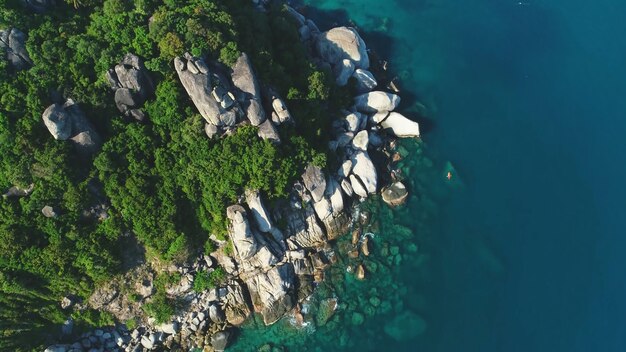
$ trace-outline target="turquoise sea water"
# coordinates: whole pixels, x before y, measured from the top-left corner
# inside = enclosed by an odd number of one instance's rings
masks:
[[[296,329],[287,320],[268,329],[249,324],[231,350],[248,351],[267,343],[294,351],[525,351],[626,351],[626,192],[624,188],[626,136],[626,24],[626,2],[611,0],[519,0],[309,0],[307,12],[323,29],[352,21],[360,28],[370,48],[390,61],[391,70],[400,77],[403,101],[401,110],[420,121],[426,146],[403,143],[410,155],[404,162],[414,196],[406,206],[393,212],[372,203],[372,256],[355,259],[342,257],[314,298],[328,305],[328,296],[337,298],[338,309],[330,319],[313,309],[303,316],[312,324]],[[368,280],[359,283],[346,269],[362,262],[368,269]],[[453,184],[444,180],[449,160],[456,170]],[[349,235],[338,246],[350,247]]]

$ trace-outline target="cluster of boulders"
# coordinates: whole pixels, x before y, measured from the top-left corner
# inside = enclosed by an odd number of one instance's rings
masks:
[[[0,29],[0,50],[15,70],[21,70],[30,67],[32,63],[25,46],[26,40],[26,34],[16,28],[10,28],[8,29]]]
[[[85,154],[92,154],[99,148],[102,142],[100,137],[92,125],[88,120],[78,105],[71,99],[67,99],[64,104],[54,103],[45,110],[42,116],[44,123],[48,130],[56,140],[71,140],[75,145],[80,153]]]
[[[120,351],[132,351],[133,349],[129,348],[136,337],[123,325],[115,327],[100,328],[90,332],[81,334],[79,340],[71,344],[59,344],[51,346],[45,349],[45,352],[79,352],[88,351],[92,352],[101,351],[113,352]]]
[[[340,85],[354,78],[359,93],[350,109],[342,112],[343,116],[333,123],[332,140],[328,147],[344,159],[339,169],[328,172],[313,164],[308,165],[300,180],[294,183],[287,199],[274,201],[269,208],[259,190],[248,189],[236,204],[225,209],[229,221],[228,234],[232,247],[232,254],[222,250],[201,257],[189,266],[175,268],[181,275],[181,281],[167,289],[167,293],[186,303],[169,324],[158,325],[152,320],[132,332],[124,348],[129,351],[185,348],[202,348],[221,351],[228,345],[233,328],[243,324],[253,312],[259,313],[265,324],[271,324],[291,313],[297,321],[302,319],[304,301],[312,293],[316,283],[324,280],[324,270],[337,259],[329,242],[349,231],[353,220],[348,210],[350,203],[380,192],[379,174],[369,152],[383,152],[391,159],[395,137],[419,137],[419,125],[394,111],[401,101],[397,95],[373,89],[379,84],[368,69],[370,64],[367,49],[359,34],[353,28],[341,27],[322,33],[313,22],[291,8],[286,7],[300,25],[300,34],[318,65],[330,67]],[[206,63],[204,59],[185,54],[174,61],[180,81],[205,121],[205,131],[211,138],[231,131],[241,124],[258,125],[260,137],[280,143],[277,125],[294,122],[285,102],[269,88],[262,92],[247,54],[241,55],[228,75],[223,67]],[[218,287],[200,292],[193,291],[193,284],[197,273],[215,271],[217,264],[226,272],[226,280]],[[408,192],[401,180],[392,177],[392,182],[382,190],[383,200],[392,205],[399,205],[407,198]],[[368,235],[359,231],[352,236],[356,256],[369,256],[370,248]],[[150,277],[135,289],[144,297],[149,297],[154,291]],[[101,293],[100,308],[118,304],[115,296]],[[355,267],[355,277],[364,280],[368,269],[362,264]],[[329,317],[337,307],[337,301],[327,301]],[[132,70],[136,66],[122,64],[123,68]]]
[[[106,77],[111,87],[115,92],[115,102],[118,110],[126,116],[133,118],[139,121],[145,120],[145,113],[140,109],[148,97],[154,93],[154,86],[146,68],[139,57],[129,52],[120,63],[106,73]]]

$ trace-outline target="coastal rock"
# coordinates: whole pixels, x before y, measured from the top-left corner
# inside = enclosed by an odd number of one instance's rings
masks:
[[[237,119],[237,109],[233,108],[233,105],[228,106],[229,101],[228,93],[219,83],[214,89],[212,82],[217,76],[212,76],[209,71],[206,63],[203,59],[192,57],[188,52],[182,57],[176,57],[174,60],[174,65],[180,80],[187,93],[198,110],[205,120],[209,123],[216,126],[233,126]]]
[[[73,100],[69,99],[62,105],[57,103],[53,104],[46,109],[42,116],[45,125],[56,140],[64,140],[71,139],[77,147],[78,151],[85,154],[92,153],[101,145],[101,139],[89,121],[87,120],[82,111]]]
[[[257,251],[257,242],[250,227],[245,209],[239,205],[234,205],[227,208],[227,216],[230,221],[229,231],[235,250],[241,261],[243,261],[253,256]]]
[[[288,247],[295,250],[302,248],[309,248],[318,246],[325,243],[327,239],[326,234],[318,222],[314,209],[308,203],[302,204],[301,199],[294,197],[289,208],[286,209],[284,216],[287,221],[286,235]]]
[[[241,325],[251,313],[250,308],[242,287],[238,282],[231,282],[225,289],[226,293],[222,300],[226,320],[231,324],[235,326]]]
[[[369,156],[366,151],[359,151],[352,157],[353,167],[352,173],[358,177],[367,191],[367,193],[374,194],[377,190],[377,174],[376,169]],[[353,189],[356,184],[352,183]]]
[[[327,183],[325,194],[330,200],[331,205],[333,214],[338,214],[342,212],[344,208],[344,202],[340,186],[338,182],[334,179],[330,178]]]
[[[368,193],[365,187],[361,181],[354,175],[350,175],[349,179],[351,187],[354,193],[363,198],[367,198],[368,194]]]
[[[261,105],[261,92],[249,58],[246,53],[242,53],[233,67],[232,78],[233,85],[239,89],[240,93],[237,98],[246,111],[246,115],[253,126],[258,126],[266,120],[265,112]]]
[[[375,91],[367,93],[357,96],[354,100],[356,109],[361,112],[368,113],[372,113],[388,111],[392,111],[397,108],[400,102],[400,97],[394,94],[380,91]]]
[[[211,304],[208,309],[209,317],[213,322],[217,323],[221,323],[225,321],[226,319],[224,313],[219,305],[215,304]]]
[[[355,133],[364,128],[365,126],[366,120],[364,116],[362,114],[358,113],[351,113],[345,117],[345,121],[347,126],[348,131],[351,132]]]
[[[354,191],[350,181],[347,179],[343,179],[341,183],[341,187],[344,192],[348,197],[352,197],[354,193]]]
[[[314,203],[314,209],[319,219],[323,221],[330,216],[331,216],[333,211],[332,206],[329,200],[325,198],[323,198],[318,202]]]
[[[344,178],[348,177],[352,169],[353,164],[351,160],[348,159],[343,162],[340,168],[337,173],[339,177]]]
[[[336,72],[337,70],[336,77],[336,84],[339,86],[345,86],[348,82],[349,78],[352,76],[355,71],[355,66],[354,62],[348,59],[344,59],[339,67],[337,65]]]
[[[407,137],[420,137],[420,132],[418,123],[411,120],[396,112],[391,112],[380,124],[383,129],[389,129],[398,137],[406,138]]]
[[[245,195],[248,206],[257,225],[257,228],[262,232],[269,232],[272,228],[272,224],[267,211],[264,205],[258,190],[246,190]]]
[[[293,267],[290,263],[275,266],[268,271],[255,276],[246,281],[255,311],[261,314],[266,325],[272,324],[293,308],[295,304],[295,300],[293,296],[293,292],[295,288],[295,275]]]
[[[230,333],[227,331],[221,331],[216,333],[211,336],[211,346],[216,352],[220,352],[225,350],[229,342]]]
[[[258,136],[263,139],[268,140],[276,144],[278,144],[281,142],[279,134],[271,120],[267,119],[258,126]]]
[[[303,176],[304,185],[311,194],[315,202],[319,202],[323,198],[324,192],[326,188],[326,181],[324,175],[320,167],[310,164],[307,167]]]
[[[391,185],[382,191],[382,197],[385,202],[386,203],[391,206],[398,206],[404,203],[408,196],[408,192],[404,184],[400,182],[396,182]]]
[[[354,138],[352,142],[353,146],[358,150],[365,151],[367,150],[369,143],[369,137],[368,132],[364,130],[365,131],[360,131]]]
[[[358,93],[363,93],[371,91],[376,88],[378,84],[373,74],[369,71],[362,69],[356,69],[352,75],[356,80],[357,84],[356,85],[356,89]]]
[[[366,69],[369,68],[369,59],[366,46],[364,42],[355,29],[346,27],[337,27],[321,34],[317,39],[316,48],[320,58],[334,66],[341,65],[344,59],[348,59],[355,63],[356,68]]]
[[[138,110],[149,96],[154,93],[154,86],[146,68],[143,64],[142,60],[136,55],[130,53],[125,56],[121,62],[112,69],[108,70],[106,75],[111,87],[115,92],[115,100],[118,110],[127,116],[136,118],[140,120],[144,117],[144,114]]]
[[[11,28],[4,30],[0,30],[0,49],[4,54],[8,62],[17,70],[25,69],[33,65],[26,49],[25,45],[27,37],[25,33],[15,28]]]

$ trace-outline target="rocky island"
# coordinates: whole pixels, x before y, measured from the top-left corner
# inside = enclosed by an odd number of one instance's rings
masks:
[[[401,98],[381,84],[369,69],[376,65],[356,28],[340,26],[323,31],[297,10],[279,1],[193,1],[181,7],[108,0],[79,7],[79,13],[91,13],[91,23],[61,22],[60,33],[86,30],[71,40],[52,38],[48,26],[67,8],[67,4],[23,2],[7,8],[0,39],[4,63],[0,83],[9,90],[3,95],[0,117],[7,138],[3,139],[4,165],[21,165],[22,170],[3,170],[0,179],[8,190],[3,200],[3,219],[37,216],[24,224],[2,220],[13,248],[2,248],[2,295],[16,294],[1,301],[17,328],[24,304],[42,309],[26,311],[39,319],[21,330],[8,328],[0,346],[15,348],[34,335],[29,348],[52,352],[182,350],[223,351],[236,336],[236,329],[257,313],[267,326],[289,315],[303,323],[303,303],[325,279],[327,269],[337,261],[335,240],[351,232],[354,255],[369,256],[368,234],[360,231],[359,203],[368,197],[380,197],[391,206],[402,205],[409,195],[399,170],[390,166],[398,157],[395,139],[420,137],[419,125],[396,111]],[[26,76],[50,75],[50,79],[27,95],[25,105],[17,96],[30,84]],[[41,51],[45,46],[65,44],[60,63]],[[353,273],[357,280],[367,280],[369,270],[358,264]],[[53,261],[51,271],[31,267],[32,263]],[[33,10],[38,14],[32,22],[22,18]],[[29,229],[43,238],[19,236]],[[330,311],[337,309],[337,301],[324,301]],[[13,27],[33,28],[27,34]]]

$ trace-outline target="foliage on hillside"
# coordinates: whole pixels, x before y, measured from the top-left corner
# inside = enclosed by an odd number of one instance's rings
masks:
[[[242,193],[244,187],[258,188],[271,198],[284,196],[290,183],[310,160],[325,163],[325,131],[329,125],[330,113],[348,96],[330,83],[331,73],[316,70],[306,59],[304,49],[299,42],[296,27],[279,6],[265,15],[254,11],[249,0],[193,0],[182,2],[171,0],[73,0],[38,15],[25,8],[20,0],[0,0],[0,28],[16,27],[28,34],[27,49],[33,63],[32,68],[15,73],[3,57],[0,61],[0,191],[15,185],[25,188],[33,183],[35,189],[29,197],[0,199],[0,349],[20,351],[39,348],[59,335],[60,325],[72,312],[60,309],[59,300],[70,293],[86,299],[98,283],[106,281],[123,268],[122,252],[127,236],[134,236],[153,254],[170,261],[184,260],[195,249],[214,247],[208,240],[210,232],[221,237],[226,229],[225,206]],[[230,137],[212,141],[204,136],[202,119],[186,95],[175,74],[171,60],[186,51],[231,65],[242,51],[248,52],[261,81],[272,86],[286,99],[297,125],[282,130],[284,144],[280,148],[257,138],[254,127],[242,128]],[[104,74],[129,51],[143,58],[157,86],[156,94],[144,105],[150,121],[142,125],[120,118]],[[80,157],[69,143],[54,140],[44,126],[40,115],[55,99],[74,98],[106,141],[101,151],[92,158]],[[95,312],[74,312],[78,326],[111,321]],[[84,211],[104,200],[109,201],[108,218],[100,220],[84,215]],[[59,216],[46,219],[40,210],[46,205],[53,205]],[[155,305],[156,315],[171,312]]]

